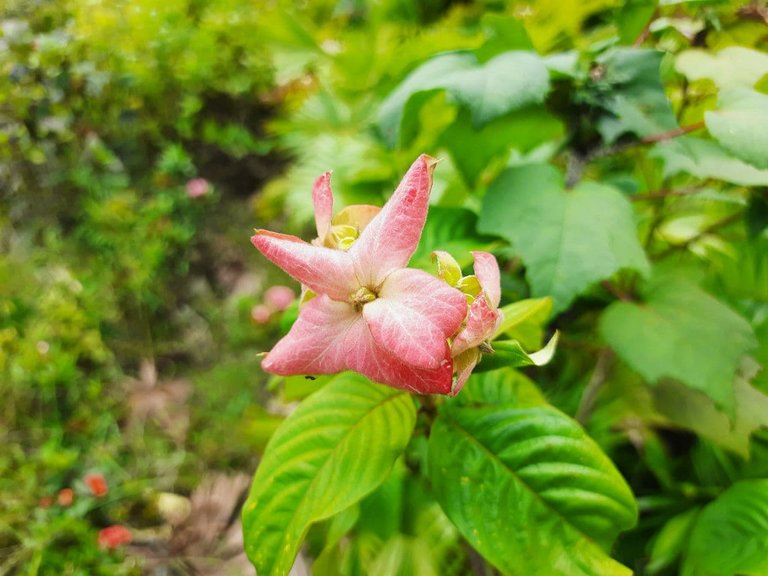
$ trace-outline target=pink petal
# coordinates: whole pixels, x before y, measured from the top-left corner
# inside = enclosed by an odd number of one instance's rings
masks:
[[[412,165],[390,199],[375,218],[369,224],[349,251],[355,264],[355,272],[361,284],[370,288],[378,286],[391,271],[405,266],[417,247],[427,214],[429,195],[432,182],[432,173],[436,161],[429,156],[421,155]]]
[[[363,306],[363,316],[377,345],[408,364],[421,368],[432,369],[438,368],[444,358],[450,356],[447,337],[438,325],[432,322],[430,318],[395,300],[380,298]]]
[[[437,278],[423,271],[414,269],[400,269],[391,273],[379,288],[379,298],[396,301],[411,310],[413,314],[424,317],[426,321],[438,327],[446,338],[453,336],[467,315],[467,303],[464,294]]]
[[[312,194],[318,238],[321,245],[330,229],[333,212],[333,198],[330,181],[331,177],[331,172],[326,172],[317,178],[314,184]]]
[[[365,338],[372,340],[360,313],[347,303],[334,301],[326,295],[319,295],[304,306],[288,334],[277,343],[262,362],[263,369],[269,372],[282,375],[305,374],[333,374],[349,368],[348,357],[353,354],[355,349],[366,346]]]
[[[500,301],[501,294],[500,279],[500,272],[497,260],[492,254],[485,252],[477,251],[473,251],[472,254],[474,258],[474,271],[482,289],[488,297],[493,308],[498,308]]]
[[[457,336],[453,341],[452,350],[452,354],[454,358],[466,350],[479,346],[483,341],[492,337],[495,333],[498,326],[501,322],[503,317],[502,312],[492,306],[482,292],[474,301],[470,307],[465,327]]]
[[[357,356],[355,365],[350,367],[376,382],[422,394],[450,394],[453,378],[453,364],[450,358],[443,359],[439,367],[435,369],[420,369],[404,363],[382,350],[372,349],[368,354]]]
[[[366,323],[361,314],[348,304],[334,301],[324,295],[315,298],[303,307],[297,320],[290,331],[267,355],[261,366],[268,372],[282,375],[305,374],[331,374],[349,369],[359,372],[376,382],[425,394],[437,393],[446,394],[451,391],[453,364],[447,353],[436,370],[421,369],[408,365],[376,345]]]
[[[344,301],[358,288],[354,275],[352,263],[347,253],[309,244],[296,237],[258,229],[251,240],[255,247],[261,251],[264,256],[287,272],[290,276],[309,287],[317,294],[327,294],[335,300]]]

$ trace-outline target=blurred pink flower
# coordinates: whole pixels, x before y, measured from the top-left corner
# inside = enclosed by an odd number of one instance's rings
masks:
[[[262,325],[268,323],[273,313],[272,307],[263,304],[259,304],[252,307],[251,312],[251,317],[255,323]]]
[[[206,195],[210,191],[210,187],[209,183],[206,179],[202,178],[196,178],[189,180],[186,184],[186,192],[188,197],[193,198],[197,198]]]
[[[129,544],[132,540],[132,534],[130,530],[121,525],[113,525],[99,531],[98,538],[98,542],[99,546],[109,549],[114,549],[124,544]]]
[[[99,473],[89,473],[84,476],[83,480],[86,485],[93,496],[102,497],[108,494],[109,490],[105,477]]]
[[[264,295],[264,301],[267,306],[276,311],[284,311],[293,303],[296,298],[294,291],[289,287],[281,285],[276,285],[267,289]]]
[[[377,382],[421,393],[451,393],[453,366],[448,340],[456,331],[466,316],[467,301],[461,292],[423,271],[405,268],[417,246],[426,218],[435,160],[423,154],[412,165],[386,205],[362,229],[356,228],[341,239],[352,239],[334,249],[322,244],[333,232],[330,176],[327,172],[317,180],[313,193],[319,240],[310,245],[296,237],[258,229],[251,241],[265,256],[317,295],[303,306],[291,330],[267,355],[261,364],[265,370],[277,374],[331,374],[350,369],[361,373]]]
[[[472,253],[474,257],[474,271],[480,285],[481,291],[470,305],[465,325],[455,338],[452,344],[452,353],[457,372],[452,392],[453,395],[457,394],[463,387],[482,355],[481,347],[485,345],[490,349],[490,341],[503,320],[503,314],[498,308],[501,296],[500,277],[500,271],[495,257],[490,253],[477,251]]]

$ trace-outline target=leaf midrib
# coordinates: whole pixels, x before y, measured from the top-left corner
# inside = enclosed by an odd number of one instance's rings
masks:
[[[353,424],[329,453],[328,457],[313,476],[307,487],[304,491],[304,495],[300,500],[299,505],[295,507],[286,528],[280,541],[281,546],[274,547],[278,550],[285,546],[286,540],[285,536],[289,533],[288,528],[293,526],[299,511],[302,509],[306,501],[306,496],[311,490],[321,473],[331,460],[333,455],[348,438],[355,429],[375,411],[394,399],[398,399],[406,393],[404,392],[398,392],[383,399],[372,406]],[[317,521],[322,518],[310,518],[309,522],[302,532],[306,532],[310,524]],[[270,570],[270,575],[274,572]],[[370,489],[375,489],[375,486]]]
[[[526,482],[509,466],[495,454],[492,452],[481,442],[465,428],[458,423],[455,419],[448,417],[446,422],[469,438],[475,444],[480,447],[482,451],[489,455],[491,459],[500,463],[503,468],[509,471],[512,477],[517,480],[519,484],[526,488],[532,495],[557,517],[562,519],[566,524],[589,541],[602,549],[597,543],[595,539],[585,533],[574,525],[571,521],[556,510],[552,505],[542,498],[540,494],[530,485]]]

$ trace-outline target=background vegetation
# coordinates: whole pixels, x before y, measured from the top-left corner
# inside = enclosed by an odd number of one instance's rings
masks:
[[[538,350],[556,328],[562,333],[556,358],[545,368],[488,372],[469,381],[463,402],[506,407],[535,400],[578,423],[629,483],[640,520],[604,553],[640,574],[768,575],[768,447],[768,287],[768,9],[763,2],[615,0],[517,2],[428,0],[257,2],[242,0],[88,1],[0,0],[0,446],[0,574],[248,573],[237,511],[267,440],[296,404],[328,379],[269,378],[256,357],[286,331],[296,313],[268,288],[289,283],[247,243],[253,226],[311,235],[311,182],[329,168],[342,203],[381,203],[419,152],[440,156],[430,216],[414,265],[432,270],[428,255],[434,247],[449,250],[470,270],[470,249],[491,249],[503,266],[503,305],[524,300],[506,330],[528,350]],[[428,441],[417,433],[385,481],[359,503],[310,528],[296,571],[313,561],[314,574],[516,574],[505,547],[485,548],[445,504],[444,489],[426,480]],[[416,430],[427,429],[437,399],[421,399]],[[444,409],[459,423],[468,414],[461,398]],[[580,537],[594,540],[604,527],[586,527]],[[538,558],[559,542],[548,532]],[[127,526],[129,537],[103,530]]]

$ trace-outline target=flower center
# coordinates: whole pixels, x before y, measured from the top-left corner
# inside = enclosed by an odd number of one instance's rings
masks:
[[[325,246],[332,248],[347,251],[359,236],[359,229],[355,226],[344,224],[340,224],[331,226],[330,232],[326,238]]]
[[[375,300],[377,298],[377,294],[368,287],[362,286],[354,293],[350,295],[350,301],[354,306],[356,310],[360,311],[364,305]]]

